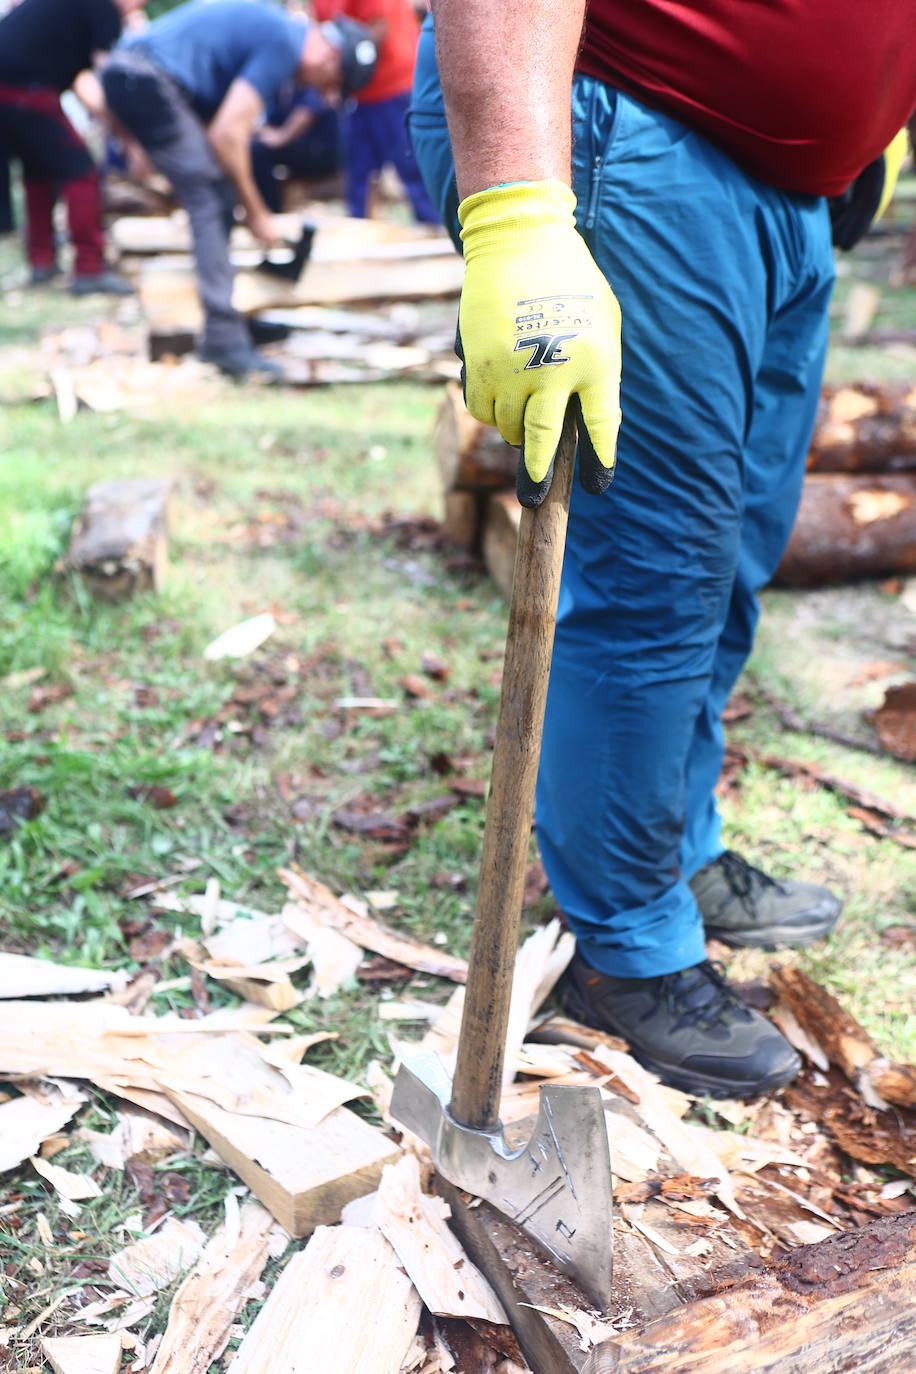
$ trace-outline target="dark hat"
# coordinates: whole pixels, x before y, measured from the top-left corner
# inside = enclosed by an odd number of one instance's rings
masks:
[[[363,24],[344,16],[339,16],[322,24],[321,33],[339,51],[341,67],[341,92],[344,97],[351,96],[365,87],[373,76],[378,58],[378,48],[370,30]]]

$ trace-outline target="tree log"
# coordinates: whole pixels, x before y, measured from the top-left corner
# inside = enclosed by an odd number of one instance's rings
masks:
[[[916,1340],[916,1213],[910,1212],[801,1248],[762,1272],[596,1347],[581,1374],[701,1374],[833,1374],[840,1370],[855,1370],[857,1374],[899,1374],[913,1367],[913,1351]]]
[[[459,384],[451,383],[447,387],[437,415],[434,434],[435,454],[445,492],[462,491],[497,491],[514,488],[519,458],[518,450],[505,443],[495,428],[476,421],[467,411]]]
[[[855,578],[916,571],[916,475],[849,476],[837,474],[817,474],[806,478],[800,510],[786,553],[773,579],[775,584],[792,586],[819,585]]]
[[[84,506],[74,525],[69,549],[62,567],[80,573],[92,593],[101,600],[114,601],[125,599],[137,591],[161,588],[165,576],[167,553],[168,512],[171,482],[151,479],[126,479],[100,483],[89,489]]]
[[[808,459],[808,469],[817,472],[855,472],[878,471],[887,472],[916,469],[916,389],[905,386],[878,386],[862,384],[852,387],[841,387],[824,391]]]
[[[521,511],[515,491],[495,493],[487,498],[482,540],[482,556],[488,572],[508,600],[511,595]]]

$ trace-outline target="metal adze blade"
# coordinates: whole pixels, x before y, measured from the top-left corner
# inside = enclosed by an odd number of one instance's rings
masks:
[[[535,1240],[559,1269],[570,1276],[602,1312],[608,1308],[612,1266],[612,1188],[609,1146],[601,1095],[597,1087],[542,1085],[534,1133],[523,1147],[510,1149],[500,1128],[479,1131],[459,1124],[448,1112],[452,1083],[442,1061],[435,1054],[419,1053],[403,1062],[396,1078],[391,1106],[392,1115],[429,1145],[435,1168],[452,1184],[486,1200]]]

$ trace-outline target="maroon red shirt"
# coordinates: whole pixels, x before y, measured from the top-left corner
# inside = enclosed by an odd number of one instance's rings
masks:
[[[839,193],[883,150],[916,109],[916,0],[590,0],[578,69],[603,80],[701,130],[758,178],[789,190],[830,195]]]

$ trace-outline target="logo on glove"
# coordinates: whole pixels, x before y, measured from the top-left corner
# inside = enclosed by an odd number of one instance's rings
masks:
[[[562,344],[578,336],[574,333],[555,335],[541,335],[518,339],[514,351],[532,349],[532,355],[525,364],[525,370],[551,365],[556,365],[570,361],[569,355],[559,353]]]

